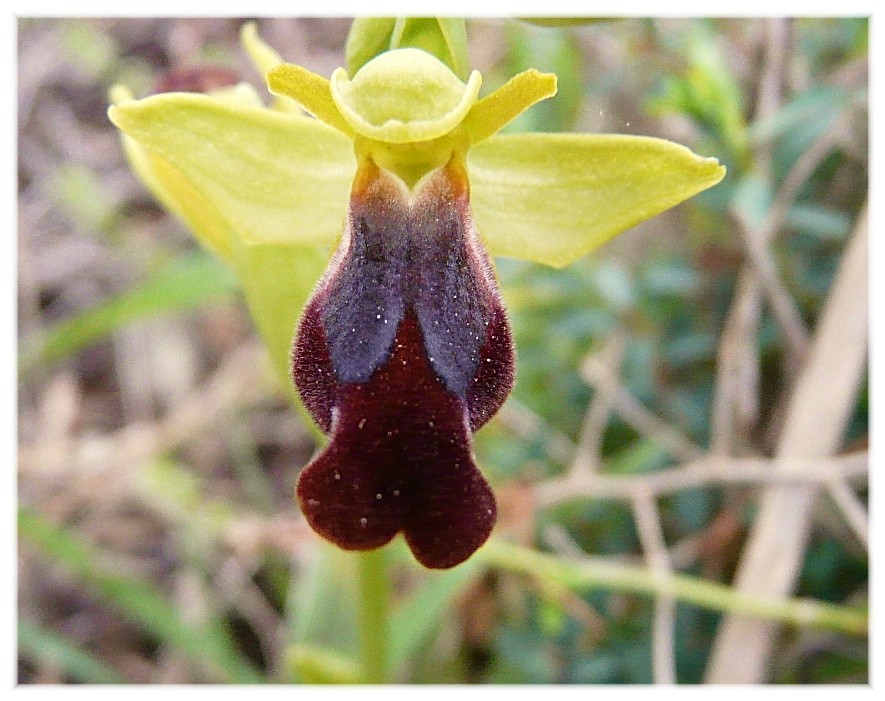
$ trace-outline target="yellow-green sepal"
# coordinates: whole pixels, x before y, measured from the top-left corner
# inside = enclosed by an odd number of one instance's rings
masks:
[[[252,318],[269,353],[274,368],[284,387],[289,391],[294,402],[299,403],[290,375],[290,353],[295,331],[304,305],[329,261],[329,246],[301,245],[289,242],[261,242],[242,245],[236,251],[234,265]]]
[[[310,153],[301,146],[323,134],[343,139],[337,132],[306,117],[295,117],[307,133],[276,134],[280,124],[290,128],[293,115],[277,115],[270,118],[271,132],[240,133],[240,144],[214,138],[216,129],[228,129],[232,106],[209,96],[166,94],[135,102],[125,88],[113,89],[111,118],[124,132],[122,136],[125,152],[135,172],[162,204],[183,220],[198,240],[226,261],[236,272],[252,316],[284,387],[292,388],[289,378],[289,349],[300,312],[327,263],[331,244],[339,235],[353,171],[336,164],[312,185],[304,180],[307,173],[318,174],[318,164],[297,176],[285,171],[309,160]],[[265,188],[276,206],[261,213],[239,201],[254,187]],[[326,196],[340,201],[322,222],[323,202]],[[332,148],[332,154],[353,159],[350,143],[345,150]],[[303,187],[313,192],[314,201],[298,196],[296,190]],[[282,161],[270,160],[266,169],[261,159],[270,159],[266,148],[275,152]],[[294,388],[290,397],[298,404]]]
[[[223,220],[240,243],[286,242],[304,245],[329,244],[340,234],[356,164],[351,142],[337,131],[309,117],[259,108],[233,105],[203,94],[167,93],[135,101],[125,101],[109,108],[110,120],[145,149],[174,168],[202,199],[202,206],[214,211],[212,216]],[[189,221],[198,237],[206,239],[207,233]]]
[[[716,159],[700,157],[681,145],[660,139],[623,135],[521,134],[495,137],[476,145],[468,154],[472,206],[479,231],[492,254],[529,260],[557,267],[569,264],[619,233],[718,183],[726,172]]]
[[[274,68],[286,62],[282,58],[272,47],[262,40],[257,30],[256,22],[246,22],[240,30],[240,41],[253,64],[260,74],[264,75]]]
[[[248,22],[241,27],[240,36],[241,43],[257,72],[262,76],[266,76],[268,72],[285,63],[284,59],[269,45],[263,41],[258,33],[256,22]],[[303,114],[304,111],[300,104],[287,97],[277,94],[272,104],[273,109]]]

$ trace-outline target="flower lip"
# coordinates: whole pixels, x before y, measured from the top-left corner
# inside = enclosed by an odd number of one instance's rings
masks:
[[[292,374],[306,407],[331,440],[325,450],[303,470],[297,489],[298,501],[314,530],[346,550],[378,548],[401,531],[419,562],[430,568],[450,568],[470,556],[487,539],[495,520],[495,497],[471,458],[470,434],[489,420],[502,404],[514,382],[512,339],[487,255],[481,246],[468,209],[466,175],[461,164],[454,159],[411,191],[370,161],[363,163],[355,180],[345,232],[325,278],[306,307],[292,351]]]
[[[477,101],[482,79],[479,71],[473,71],[465,86],[444,63],[420,49],[406,48],[385,52],[366,64],[350,80],[345,69],[339,68],[331,76],[331,96],[342,116],[355,132],[373,140],[391,143],[406,143],[432,140],[451,132],[462,122]]]

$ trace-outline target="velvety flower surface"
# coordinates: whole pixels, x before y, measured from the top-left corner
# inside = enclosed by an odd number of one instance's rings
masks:
[[[328,447],[302,472],[297,489],[299,503],[313,528],[345,549],[377,548],[402,531],[416,558],[428,567],[449,567],[463,561],[487,539],[496,518],[493,493],[473,462],[470,436],[496,412],[510,391],[513,379],[513,356],[509,329],[489,261],[472,222],[464,171],[454,161],[428,175],[412,192],[397,178],[367,161],[356,180],[343,238],[324,279],[306,307],[293,350],[293,374],[304,402],[316,421],[332,437]]]
[[[531,71],[520,74],[492,94],[479,98],[482,77],[474,70],[465,82],[432,55],[415,48],[394,49],[362,63],[353,76],[338,68],[329,80],[283,61],[247,26],[243,42],[278,97],[272,108],[263,107],[254,91],[243,85],[203,95],[178,91],[134,101],[124,89],[116,89],[110,117],[125,134],[124,143],[133,166],[158,197],[191,226],[201,240],[236,267],[254,317],[279,367],[291,373],[305,407],[330,441],[301,474],[296,491],[303,512],[316,532],[345,549],[362,550],[379,547],[401,532],[418,560],[430,568],[452,567],[467,558],[488,538],[495,521],[495,498],[471,455],[471,435],[494,415],[511,389],[515,368],[510,333],[488,252],[562,266],[619,232],[716,183],[725,172],[717,163],[664,140],[619,135],[531,134],[500,137],[494,134],[522,111],[555,92],[555,77]],[[321,252],[337,241],[330,261]],[[300,316],[293,345],[290,334]]]

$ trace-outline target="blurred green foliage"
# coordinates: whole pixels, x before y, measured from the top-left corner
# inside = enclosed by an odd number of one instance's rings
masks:
[[[644,233],[642,254],[616,244],[562,271],[513,260],[498,260],[498,271],[511,314],[519,361],[514,399],[541,419],[536,433],[519,433],[498,419],[476,437],[478,459],[498,487],[561,474],[567,466],[549,448],[557,434],[577,442],[592,391],[577,373],[582,361],[619,328],[627,332],[620,376],[633,397],[699,445],[708,446],[718,344],[742,257],[730,217],[735,210],[760,223],[797,162],[842,120],[850,120],[858,143],[854,151],[834,142],[822,162],[800,186],[774,250],[785,281],[810,325],[816,318],[867,190],[865,79],[841,79],[869,50],[866,18],[793,20],[792,48],[783,104],[766,120],[754,118],[755,71],[738,70],[734,52],[745,58],[759,21],[701,20],[623,20],[568,28],[507,23],[503,59],[488,81],[531,67],[559,74],[559,96],[522,115],[508,129],[554,131],[584,128],[600,104],[610,105],[629,92],[637,119],[676,119],[694,139],[693,150],[718,157],[730,168],[725,182],[679,208],[658,240]],[[476,587],[479,568],[469,564],[447,573],[423,573],[392,614],[390,646],[398,680],[509,683],[649,684],[652,602],[609,590],[574,595],[601,617],[604,635],[595,640],[563,600],[505,582],[486,652],[471,663],[462,653],[433,648],[440,629],[451,630],[450,610],[467,588]],[[25,507],[18,518],[21,542],[69,571],[94,596],[106,601],[154,642],[172,646],[215,681],[345,681],[355,676],[353,561],[328,547],[292,580],[287,560],[267,554],[260,566],[272,602],[288,624],[283,668],[260,668],[244,654],[222,610],[199,623],[185,621],[158,585],[106,567],[101,551]],[[202,255],[186,254],[98,307],[57,323],[38,339],[24,339],[20,348],[23,378],[148,315],[201,307],[231,293],[232,277]],[[629,505],[586,498],[542,511],[532,527],[540,544],[548,527],[561,525],[579,548],[595,554],[639,558],[641,550]],[[868,573],[867,557],[827,531],[813,532],[797,594],[837,604],[864,588]],[[145,492],[160,489],[184,534],[183,553],[200,554],[219,536],[212,525],[230,509],[210,503],[182,465],[157,464]],[[727,509],[744,529],[754,516],[740,492],[711,487],[681,492],[660,501],[665,538],[670,545],[705,531]],[[66,33],[66,50],[76,55],[78,69],[102,80],[148,85],[149,69],[87,23],[74,22]],[[19,648],[23,658],[55,660],[72,680],[95,683],[120,681],[116,672],[60,635],[29,620],[19,621]],[[794,683],[865,682],[868,666],[866,643],[835,635],[799,668],[783,671],[775,681]],[[603,471],[613,474],[641,474],[671,465],[674,458],[614,415],[603,436]],[[675,657],[679,682],[700,683],[720,615],[682,604],[678,605]],[[126,213],[113,208],[87,171],[67,166],[57,171],[58,197],[90,229],[107,231]],[[784,353],[776,326],[764,311],[758,338],[764,383],[759,399],[763,416],[775,411]],[[608,73],[586,63],[587,46],[597,40],[617,57]],[[852,424],[853,439],[867,435],[868,396],[865,391]],[[242,473],[240,489],[260,504],[268,486]],[[726,571],[710,573],[701,557],[686,573],[727,579],[733,559],[724,558]],[[396,543],[388,552],[397,573],[407,571],[406,555]],[[755,161],[760,143],[771,148],[770,174]],[[375,49],[351,45],[352,62]],[[391,35],[422,29],[390,26]]]

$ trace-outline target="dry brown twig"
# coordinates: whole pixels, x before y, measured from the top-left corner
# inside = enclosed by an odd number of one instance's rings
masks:
[[[595,394],[586,413],[578,442],[571,462],[570,475],[574,477],[590,476],[598,469],[601,458],[603,437],[610,415],[614,408],[615,399],[605,386],[597,386]],[[618,376],[626,344],[626,333],[621,329],[616,329],[609,337],[604,346],[596,356],[606,375],[614,377]]]
[[[680,460],[694,460],[703,456],[706,452],[685,435],[666,422],[657,417],[638,401],[609,369],[592,356],[585,360],[580,371],[582,378],[592,386],[606,393],[611,399],[614,409],[622,420],[648,439],[659,444]]]
[[[850,378],[832,367],[833,356],[822,365],[838,375],[831,379],[821,369],[821,347],[833,332],[833,312],[825,312],[804,372],[795,388],[785,430],[775,459],[725,457],[741,446],[756,416],[758,365],[756,334],[764,294],[785,334],[791,359],[787,365],[797,369],[808,348],[808,336],[794,301],[781,280],[768,247],[781,226],[798,191],[828,153],[844,138],[844,114],[835,128],[818,140],[794,165],[777,192],[766,218],[758,226],[737,217],[747,244],[749,263],[741,274],[719,353],[719,368],[713,418],[712,455],[703,458],[704,451],[647,410],[629,394],[610,367],[597,356],[589,358],[582,368],[582,377],[611,402],[611,408],[640,433],[660,443],[685,464],[653,474],[625,478],[598,474],[593,468],[599,463],[579,450],[572,470],[562,477],[538,485],[540,507],[563,500],[586,497],[623,499],[632,502],[647,559],[655,571],[673,564],[662,542],[655,495],[716,482],[764,485],[767,494],[782,495],[774,519],[781,525],[767,528],[768,554],[756,564],[774,573],[770,579],[782,579],[804,550],[804,537],[810,512],[805,512],[804,499],[825,487],[860,542],[867,544],[868,520],[865,508],[849,486],[849,480],[866,477],[869,457],[863,452],[832,458],[837,443],[831,438],[826,450],[817,449],[840,424],[835,414],[853,407],[851,390],[860,371],[856,354],[858,334],[847,333],[847,339],[855,344],[847,362]],[[731,665],[750,670],[754,662],[734,664],[743,657],[765,659],[757,651],[767,646],[764,642],[748,655],[744,647],[760,622],[752,620],[742,641],[710,664],[709,681],[763,681],[758,665],[755,673],[720,674]],[[787,30],[785,21],[771,21],[769,28],[769,70],[764,79],[759,109],[764,113],[777,110],[783,65],[778,38]],[[665,601],[657,602],[654,638],[655,680],[671,680],[668,653],[672,640]],[[816,377],[819,387],[843,379],[842,395],[815,400],[808,390],[809,376]],[[854,299],[867,298],[855,275],[852,283],[845,283],[843,271],[826,308],[842,307],[846,302],[832,301],[846,284],[854,287]],[[808,442],[797,437],[812,431],[816,422],[808,418],[822,402],[833,406],[817,408],[818,419],[829,426]],[[584,425],[591,437],[597,434],[597,406],[590,406]],[[783,596],[790,591],[762,586],[761,596]],[[842,268],[857,268],[858,257],[847,254]],[[782,539],[790,543],[786,552],[769,552]],[[859,223],[856,240],[866,236],[865,214]],[[796,403],[804,386],[805,411]],[[764,144],[757,155],[767,164]],[[856,313],[848,325],[858,323]]]
[[[77,440],[64,437],[21,447],[19,453],[19,471],[22,476],[44,476],[63,481],[77,477],[132,478],[127,471],[135,468],[154,455],[176,448],[215,423],[220,415],[247,404],[262,392],[260,378],[263,372],[265,353],[256,342],[249,342],[230,354],[210,379],[197,388],[164,417],[154,422],[140,422],[129,425],[114,433],[86,436]]]
[[[572,499],[585,498],[589,495],[601,499],[616,499],[629,501],[637,489],[647,489],[657,497],[683,490],[718,484],[749,485],[813,485],[826,484],[836,477],[841,480],[865,479],[868,471],[868,454],[864,451],[845,455],[821,458],[788,458],[780,459],[758,458],[728,458],[711,456],[662,470],[640,475],[615,475],[595,474],[578,478],[566,477],[548,480],[537,485],[538,503],[541,508]]]
[[[866,509],[845,479],[837,477],[828,481],[826,487],[829,494],[854,534],[867,550],[869,547],[869,521]]]
[[[673,571],[663,533],[660,514],[653,493],[646,489],[637,489],[634,493],[632,505],[639,538],[648,564],[653,574],[665,581],[669,580]],[[675,598],[671,596],[657,596],[655,603],[652,632],[653,677],[656,684],[676,684],[676,675],[674,654],[675,636],[675,619],[676,605]]]
[[[867,257],[868,221],[865,209],[860,217],[826,302],[803,371],[795,385],[776,453],[779,457],[819,456],[831,454],[838,448],[847,421],[854,406],[857,389],[864,370],[867,352]],[[761,596],[782,597],[792,591],[806,545],[812,505],[819,489],[812,483],[802,486],[767,486],[761,501],[758,515],[748,539],[735,582],[740,591]],[[707,680],[712,683],[757,683],[765,680],[765,667],[777,628],[772,623],[743,616],[729,616],[723,621],[708,668]]]

